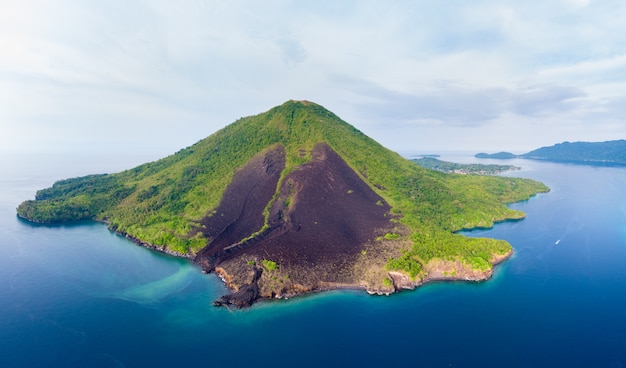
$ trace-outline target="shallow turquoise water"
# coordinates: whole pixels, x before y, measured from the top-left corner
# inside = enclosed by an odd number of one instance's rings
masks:
[[[191,263],[141,248],[108,231],[103,224],[88,223],[65,226],[35,226],[17,219],[14,210],[21,200],[32,197],[35,191],[61,178],[128,168],[125,160],[76,160],[55,165],[33,159],[26,164],[3,160],[0,190],[0,367],[54,366],[75,367],[203,366],[228,365],[281,366],[364,366],[391,365],[437,367],[581,367],[622,367],[626,359],[626,168],[566,165],[519,160],[513,163],[525,169],[507,174],[535,178],[548,184],[553,191],[512,206],[528,213],[525,221],[500,223],[493,230],[469,232],[468,236],[488,236],[509,240],[515,249],[515,256],[497,268],[493,279],[484,283],[438,283],[388,297],[373,297],[361,292],[331,292],[284,301],[263,303],[243,312],[214,308],[210,303],[226,291],[217,277],[203,274]]]

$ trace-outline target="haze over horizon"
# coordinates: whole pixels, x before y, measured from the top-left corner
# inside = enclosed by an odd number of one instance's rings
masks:
[[[597,141],[626,139],[626,43],[622,38],[626,31],[626,3],[618,1],[564,0],[523,2],[484,0],[470,2],[440,1],[354,1],[305,3],[292,1],[188,1],[181,5],[165,1],[80,2],[68,0],[0,2],[0,152],[143,152],[163,156],[190,145],[243,116],[258,114],[291,99],[315,101],[392,150],[431,153],[448,150],[525,152],[564,141]]]

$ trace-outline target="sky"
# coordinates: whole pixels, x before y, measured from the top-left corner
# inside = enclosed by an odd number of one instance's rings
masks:
[[[550,0],[508,1],[504,0],[316,1],[184,1],[0,0],[0,154],[114,152],[168,155],[194,143],[242,117],[258,114],[291,99],[315,101],[393,151],[430,153],[454,150],[521,153],[565,141],[598,141],[626,139],[626,4],[623,0]]]

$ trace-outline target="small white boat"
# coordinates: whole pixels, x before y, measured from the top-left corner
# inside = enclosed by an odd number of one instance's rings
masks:
[[[558,245],[560,241],[560,239],[558,239],[555,243],[555,245]]]

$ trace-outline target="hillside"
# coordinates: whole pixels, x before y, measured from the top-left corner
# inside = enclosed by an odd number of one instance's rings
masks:
[[[519,158],[551,161],[577,163],[585,164],[620,165],[626,165],[626,140],[614,140],[616,141],[594,142],[566,142],[560,143],[547,147],[542,147],[524,154],[517,155],[507,152],[501,152],[492,154],[484,153],[479,153],[474,156],[480,158],[506,159]]]
[[[479,153],[474,156],[477,158],[484,158],[503,159],[511,159],[519,157],[509,152],[499,152],[497,153],[490,154],[488,153]]]
[[[548,147],[544,147],[531,151],[521,156],[524,158],[557,161],[567,161],[587,163],[609,163],[626,165],[626,140],[614,140],[616,141],[596,142],[564,142]]]
[[[52,187],[38,191],[35,200],[24,201],[17,209],[19,217],[43,223],[89,220],[106,221],[111,229],[145,246],[192,259],[206,271],[218,273],[236,293],[221,300],[217,304],[248,305],[258,298],[283,297],[311,291],[342,287],[362,287],[371,292],[388,293],[404,288],[410,288],[433,279],[485,279],[491,275],[493,265],[512,253],[510,245],[500,240],[469,238],[455,234],[457,230],[492,226],[495,221],[524,218],[524,213],[507,208],[505,204],[526,199],[538,192],[548,191],[544,185],[527,179],[455,175],[424,169],[382,146],[319,105],[305,101],[289,101],[262,114],[240,119],[205,139],[168,157],[116,174],[93,175],[56,182]]]

